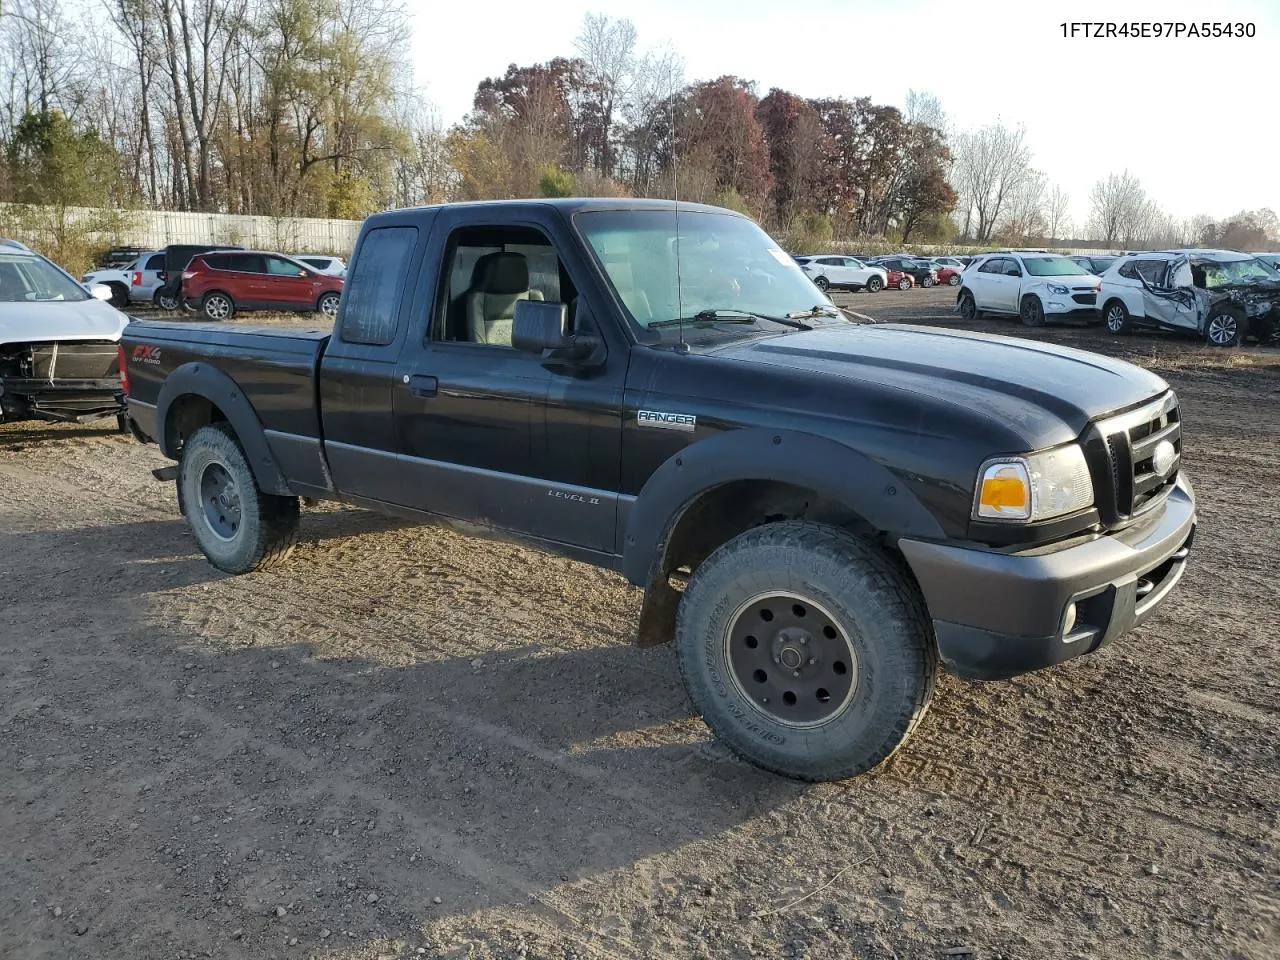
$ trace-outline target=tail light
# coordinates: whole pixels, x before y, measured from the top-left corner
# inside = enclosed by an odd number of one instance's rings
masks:
[[[130,386],[127,365],[127,357],[124,345],[122,343],[118,348],[118,364],[122,390],[126,396],[130,393]]]
[[[131,283],[134,286],[141,286],[142,282],[142,275],[141,271],[133,271]]]

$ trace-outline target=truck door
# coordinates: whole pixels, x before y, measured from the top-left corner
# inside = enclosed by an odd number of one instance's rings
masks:
[[[599,332],[591,308],[587,265],[557,210],[533,204],[518,218],[507,209],[463,208],[443,211],[423,268],[434,277],[434,293],[415,308],[428,319],[421,334],[406,344],[397,373],[396,432],[413,508],[596,551],[613,552],[620,469],[622,391],[626,372],[626,350],[614,348],[602,366],[588,371],[547,364],[510,346],[515,304],[524,298],[567,303],[574,328]]]
[[[396,504],[406,500],[405,482],[396,450],[393,407],[399,358],[420,273],[415,267],[421,261],[434,213],[417,211],[381,222],[378,227],[364,231],[358,243],[331,338],[322,357],[319,379],[320,404],[325,450],[334,487],[342,494]]]

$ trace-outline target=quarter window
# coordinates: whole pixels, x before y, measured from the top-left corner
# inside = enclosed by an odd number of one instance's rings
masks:
[[[399,303],[408,273],[409,260],[417,240],[418,230],[414,226],[377,227],[366,234],[358,257],[343,294],[341,336],[344,341],[376,345],[388,345],[396,336]]]

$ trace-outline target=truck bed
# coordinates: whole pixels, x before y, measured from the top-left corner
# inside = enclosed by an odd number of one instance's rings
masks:
[[[211,361],[243,391],[266,430],[304,437],[320,437],[315,379],[318,362],[330,334],[329,330],[291,330],[259,325],[135,320],[126,327],[121,342],[129,359],[130,394],[135,403],[155,406],[163,383],[176,370],[189,363]],[[139,421],[144,431],[155,425]]]

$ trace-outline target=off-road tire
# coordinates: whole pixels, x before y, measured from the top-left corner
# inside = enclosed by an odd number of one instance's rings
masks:
[[[881,764],[908,738],[928,710],[938,669],[936,643],[922,597],[902,562],[871,543],[833,526],[787,520],[755,528],[724,544],[695,570],[682,597],[675,626],[679,665],[691,701],[714,733],[740,757],[764,769],[801,780],[826,781],[854,776]],[[845,633],[855,658],[851,698],[817,726],[800,727],[782,721],[743,694],[728,652],[735,617],[752,598],[773,591],[825,609]]]
[[[1237,311],[1229,308],[1215,307],[1210,312],[1205,321],[1206,341],[1210,346],[1227,348],[1241,345],[1245,339],[1247,320]]]
[[[286,559],[295,545],[299,524],[299,502],[297,497],[267,494],[259,489],[245,455],[228,423],[215,423],[199,428],[184,445],[179,466],[179,499],[182,510],[201,550],[213,566],[228,573],[241,574],[280,563]],[[239,499],[241,521],[233,537],[225,539],[216,534],[205,513],[201,492],[201,481],[205,471],[212,463],[220,466],[230,477]]]
[[[1102,317],[1109,333],[1119,336],[1131,333],[1133,329],[1132,317],[1124,303],[1119,299],[1109,301],[1104,305]]]
[[[1019,316],[1022,324],[1028,327],[1043,327],[1047,323],[1042,303],[1036,295],[1030,294],[1022,298],[1019,309]]]
[[[873,275],[868,280],[865,289],[871,293],[879,293],[884,287],[884,282],[879,276]]]

